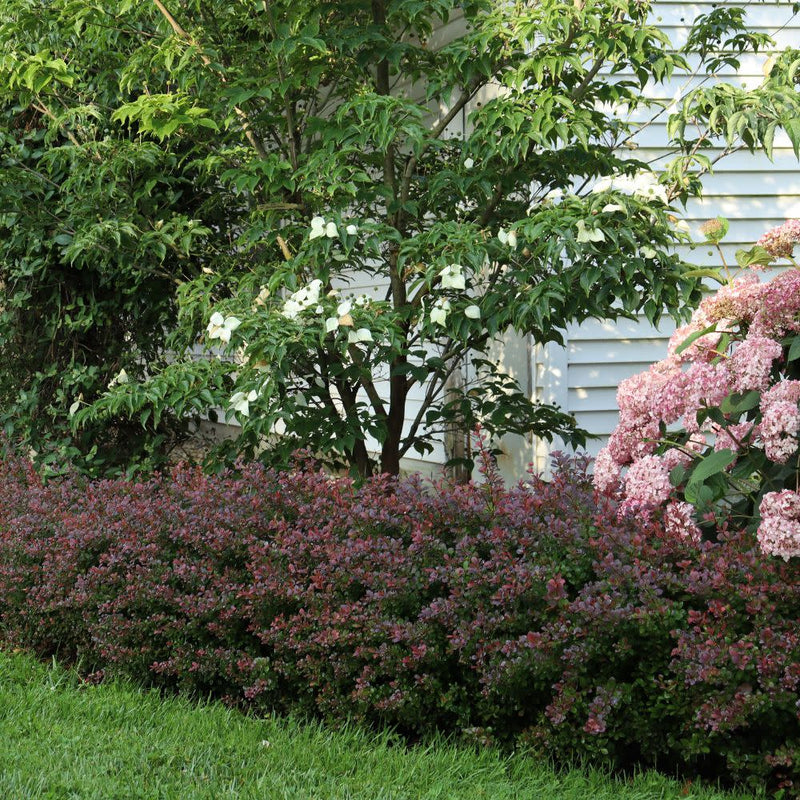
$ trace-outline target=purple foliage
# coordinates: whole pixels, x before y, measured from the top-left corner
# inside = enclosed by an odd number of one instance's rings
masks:
[[[65,480],[44,485],[25,462],[9,459],[0,464],[0,636],[6,644],[75,661],[92,670],[223,698],[233,704],[259,709],[283,709],[394,726],[414,738],[436,729],[458,732],[477,741],[518,741],[557,757],[585,756],[696,771],[792,789],[800,747],[797,698],[800,679],[800,589],[797,565],[762,555],[752,534],[723,531],[717,542],[699,544],[653,523],[619,518],[611,500],[595,497],[583,461],[558,460],[553,481],[530,480],[506,491],[491,472],[485,485],[428,485],[417,479],[374,478],[361,486],[308,469],[279,473],[254,465],[218,477],[183,468],[143,482]]]

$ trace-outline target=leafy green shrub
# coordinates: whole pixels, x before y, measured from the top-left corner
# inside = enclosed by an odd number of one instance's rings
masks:
[[[767,34],[748,27],[742,8],[724,5],[694,19],[681,43],[656,24],[651,0],[505,2],[501,0],[273,0],[249,4],[219,0],[89,3],[72,0],[5,0],[0,6],[0,423],[8,435],[23,437],[44,464],[69,459],[95,476],[159,464],[182,434],[185,418],[202,413],[234,416],[242,427],[210,459],[215,467],[237,453],[279,460],[301,445],[367,476],[377,467],[369,442],[380,442],[380,471],[398,473],[403,455],[431,450],[434,434],[482,419],[488,429],[580,441],[573,417],[538,403],[493,359],[493,341],[511,327],[544,343],[559,340],[572,322],[644,314],[653,321],[666,309],[678,316],[699,299],[698,283],[675,246],[686,241],[675,216],[678,203],[698,193],[712,164],[705,147],[770,151],[781,130],[800,148],[797,50],[776,53],[761,84],[752,89],[705,80],[668,108],[651,88],[679,77],[737,68],[743,55],[776,47]],[[630,146],[655,117],[672,113],[664,146],[675,154],[659,176]],[[220,342],[230,344],[229,359],[218,359]],[[464,387],[450,376],[464,370]]]

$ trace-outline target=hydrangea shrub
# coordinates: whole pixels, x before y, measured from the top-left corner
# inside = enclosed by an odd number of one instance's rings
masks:
[[[618,398],[621,420],[596,462],[595,484],[601,491],[621,494],[621,512],[660,516],[666,526],[674,526],[690,538],[715,535],[723,523],[756,531],[762,552],[787,559],[800,555],[800,482],[798,440],[800,421],[800,275],[791,253],[800,236],[800,220],[791,220],[765,234],[751,250],[736,253],[742,270],[700,304],[689,324],[676,330],[670,340],[667,358],[620,384]],[[787,259],[793,266],[764,283],[757,273],[766,266]],[[706,237],[716,245],[728,228],[719,219],[706,227]]]
[[[763,558],[751,532],[723,529],[715,542],[694,542],[674,523],[620,516],[614,499],[596,497],[584,463],[560,461],[550,484],[534,478],[508,490],[491,472],[485,484],[432,487],[414,479],[374,478],[359,486],[307,467],[281,473],[254,466],[212,477],[186,468],[141,482],[68,480],[43,484],[27,463],[11,459],[0,463],[0,643],[80,663],[94,681],[117,673],[167,689],[214,696],[255,711],[289,711],[394,727],[414,739],[438,729],[480,742],[519,743],[558,758],[591,757],[629,768],[635,763],[792,790],[800,748],[797,698],[800,679],[800,585],[797,562]]]

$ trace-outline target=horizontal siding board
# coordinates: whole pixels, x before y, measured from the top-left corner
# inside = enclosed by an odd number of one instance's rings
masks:
[[[595,388],[590,391],[581,387],[570,387],[569,392],[569,408],[573,413],[577,414],[589,411],[605,411],[616,408],[616,397],[617,391],[616,387],[611,387]]]
[[[742,4],[738,3],[712,2],[697,3],[654,2],[650,22],[662,28],[678,27],[693,23],[699,16],[708,14],[717,7],[734,7]],[[784,2],[780,3],[759,3],[749,3],[747,14],[748,28],[755,28],[773,30],[792,18],[790,4]],[[795,20],[793,24],[796,28],[798,24]]]
[[[630,360],[623,363],[607,363],[591,365],[570,365],[568,369],[568,381],[570,389],[579,388],[591,389],[596,388],[616,388],[622,380],[649,368],[651,362]]]
[[[568,348],[570,366],[604,364],[612,361],[624,363],[630,361],[640,362],[645,361],[649,362],[659,360],[663,357],[666,349],[666,340],[659,338],[639,338],[635,339],[581,340],[571,339]]]
[[[589,320],[579,325],[570,325],[567,330],[567,337],[571,347],[574,341],[587,340],[647,339],[653,336],[653,329],[644,318],[635,320],[629,319],[621,319],[616,322],[605,320]],[[659,330],[663,337],[668,337],[675,328],[674,322],[667,318],[659,325]]]
[[[600,411],[584,411],[575,413],[575,415],[578,425],[596,435],[601,435],[605,437],[611,434],[617,424],[618,418],[618,412],[614,409],[607,409]]]

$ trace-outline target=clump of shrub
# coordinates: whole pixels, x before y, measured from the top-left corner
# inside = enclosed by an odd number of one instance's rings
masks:
[[[253,710],[278,709],[394,727],[413,738],[444,729],[482,742],[521,743],[556,757],[591,757],[626,767],[635,762],[794,791],[800,747],[797,698],[800,679],[800,587],[797,564],[762,555],[753,532],[721,531],[715,542],[698,542],[656,522],[619,516],[613,499],[596,498],[583,461],[558,460],[550,483],[534,477],[508,490],[489,469],[484,484],[427,486],[419,479],[374,478],[359,486],[304,466],[283,474],[254,465],[214,477],[184,467],[139,483],[120,480],[92,482],[76,477],[44,485],[26,462],[8,458],[0,465],[0,635],[5,644],[78,662],[96,678],[121,673],[158,686],[214,695]]]
[[[719,291],[703,300],[689,323],[672,334],[667,358],[619,384],[620,421],[597,460],[595,482],[600,490],[621,495],[623,512],[662,516],[664,524],[688,531],[698,538],[714,538],[727,523],[755,530],[763,553],[787,559],[800,556],[800,273],[792,252],[800,239],[800,220],[792,219],[766,233],[751,250],[737,250],[738,274],[728,273]],[[729,226],[724,219],[706,222],[705,237],[718,248]],[[788,261],[790,268],[762,283],[757,272],[770,265],[785,266]]]

